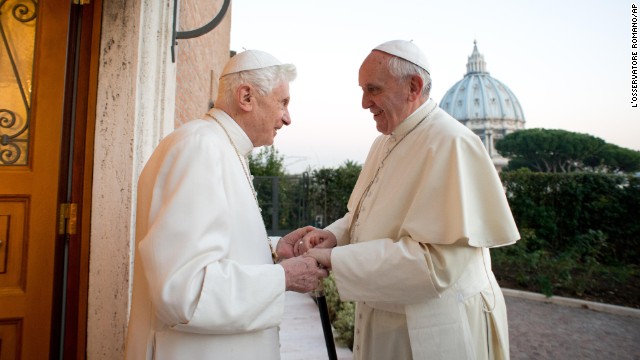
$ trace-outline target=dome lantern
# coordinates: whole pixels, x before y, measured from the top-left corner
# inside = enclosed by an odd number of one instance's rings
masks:
[[[489,74],[486,68],[486,63],[482,54],[480,54],[477,48],[477,41],[474,40],[474,48],[472,54],[468,57],[467,68],[467,74],[476,73],[484,73]]]

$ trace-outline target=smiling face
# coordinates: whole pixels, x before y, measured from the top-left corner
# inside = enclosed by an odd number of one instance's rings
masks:
[[[252,109],[253,115],[253,119],[245,123],[246,127],[244,129],[255,147],[266,145],[272,145],[278,129],[291,124],[291,120],[288,107],[290,101],[289,88],[289,84],[286,80],[277,85],[270,93],[263,96],[254,91],[255,101],[254,108]]]
[[[390,72],[388,68],[388,62],[391,55],[378,51],[372,51],[364,61],[360,68],[359,75],[359,85],[362,89],[363,93],[362,98],[362,107],[369,110],[373,113],[376,124],[377,130],[386,135],[390,134],[399,124],[413,112],[412,106],[409,101],[411,90],[411,79],[397,79]]]

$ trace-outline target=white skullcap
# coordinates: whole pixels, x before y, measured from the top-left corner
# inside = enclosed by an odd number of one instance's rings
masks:
[[[392,40],[379,45],[373,49],[378,50],[403,59],[408,61],[422,68],[430,74],[430,68],[426,56],[417,45],[410,41],[400,40]]]
[[[220,77],[243,71],[260,69],[273,66],[283,65],[283,63],[273,56],[265,52],[258,50],[246,50],[232,57],[225,66]]]

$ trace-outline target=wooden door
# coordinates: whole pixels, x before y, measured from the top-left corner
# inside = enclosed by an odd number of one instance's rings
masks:
[[[66,302],[66,289],[69,285],[61,264],[69,261],[68,254],[61,254],[61,250],[69,239],[68,235],[60,235],[59,230],[65,228],[67,220],[60,216],[61,203],[68,192],[71,164],[75,156],[68,151],[70,130],[76,126],[68,123],[69,101],[69,91],[75,87],[69,85],[68,62],[76,56],[68,51],[72,0],[0,0],[0,22],[2,32],[0,57],[0,360],[19,359],[44,359],[60,357],[60,339],[64,339],[63,322],[70,315],[63,312]],[[20,37],[32,32],[33,37]]]

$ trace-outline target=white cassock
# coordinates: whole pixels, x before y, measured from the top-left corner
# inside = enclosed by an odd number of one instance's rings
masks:
[[[347,215],[325,228],[336,235],[339,246],[333,249],[331,260],[337,288],[342,299],[356,301],[354,359],[497,359],[509,357],[508,329],[504,299],[491,270],[489,248],[515,243],[519,235],[497,173],[478,136],[440,109],[435,102],[429,100],[399,125],[393,134],[380,136],[375,140],[349,201]],[[389,151],[391,152],[375,177],[376,170]],[[360,212],[352,225],[352,218],[360,202]],[[430,112],[429,116],[412,131],[408,133]]]
[[[273,264],[262,218],[239,159],[223,130],[214,120],[193,120],[181,126],[161,142],[142,171],[138,184],[135,267],[133,297],[126,344],[126,359],[280,359],[278,327],[284,311],[285,297],[285,275],[282,267]],[[239,126],[224,112],[214,108],[210,113],[226,127],[237,146],[243,161],[253,148],[251,141]]]

